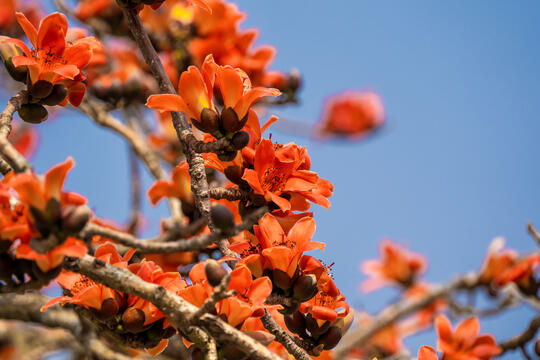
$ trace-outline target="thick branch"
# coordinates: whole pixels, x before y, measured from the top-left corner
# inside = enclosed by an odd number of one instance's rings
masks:
[[[214,188],[208,189],[208,193],[211,198],[217,200],[221,199],[225,199],[229,201],[244,200],[248,199],[248,193],[238,189],[230,188],[225,188],[218,187]]]
[[[20,109],[23,104],[27,102],[28,96],[27,91],[23,90],[10,99],[7,104],[6,107],[0,116],[0,154],[11,168],[16,172],[24,172],[30,169],[31,167],[27,160],[17,151],[9,141],[8,137],[11,131],[11,124],[14,113]],[[7,168],[3,162],[0,170],[6,175]]]
[[[68,270],[80,273],[95,281],[122,292],[136,296],[151,302],[165,314],[172,325],[183,333],[188,335],[190,326],[189,319],[197,311],[197,307],[193,306],[182,298],[168,291],[161,286],[146,282],[126,269],[118,268],[87,255],[81,258],[75,258],[67,257],[63,266]],[[276,355],[272,353],[261,344],[226,323],[217,317],[206,313],[198,322],[201,327],[219,342],[235,344],[244,350],[250,359],[260,360],[279,359]]]

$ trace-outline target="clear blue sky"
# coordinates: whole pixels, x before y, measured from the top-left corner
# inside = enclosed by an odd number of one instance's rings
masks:
[[[347,144],[333,143],[323,144],[274,131],[273,138],[285,142],[293,140],[308,147],[312,160],[312,168],[333,182],[336,188],[329,211],[316,209],[317,230],[316,239],[328,243],[323,259],[335,262],[335,279],[352,305],[374,311],[396,294],[390,290],[362,296],[356,288],[363,278],[357,269],[360,261],[377,256],[377,242],[384,237],[392,237],[429,256],[430,262],[427,281],[446,281],[457,273],[478,268],[490,240],[496,236],[505,236],[511,248],[533,249],[534,244],[525,231],[526,221],[540,222],[540,183],[538,135],[540,131],[540,71],[539,67],[540,3],[533,0],[516,2],[487,0],[467,1],[363,1],[299,1],[275,0],[271,2],[240,0],[237,5],[249,15],[244,27],[258,27],[261,31],[259,42],[275,45],[278,51],[274,69],[299,68],[305,79],[301,107],[279,109],[279,113],[312,123],[319,117],[322,102],[328,95],[348,88],[373,89],[382,95],[388,116],[388,125],[381,135],[363,143]],[[68,188],[84,194],[99,215],[124,221],[128,215],[127,159],[126,146],[116,137],[70,111],[55,120],[41,124],[42,142],[34,163],[39,172],[73,154],[77,164],[68,181]],[[528,322],[531,311],[518,311],[504,318],[503,322],[483,321],[483,328],[503,339],[514,334]],[[436,345],[433,333],[415,337],[407,342],[414,353],[420,344]],[[165,212],[162,207],[151,211],[149,231],[153,231],[160,215]],[[517,358],[516,352],[505,358]]]

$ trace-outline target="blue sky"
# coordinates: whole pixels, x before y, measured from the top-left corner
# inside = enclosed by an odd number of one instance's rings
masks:
[[[336,188],[329,211],[315,207],[317,224],[316,240],[327,242],[327,250],[320,256],[328,262],[335,261],[334,274],[338,284],[353,306],[375,311],[395,296],[395,292],[383,290],[369,295],[361,295],[356,288],[363,278],[357,269],[360,261],[377,256],[377,242],[386,236],[400,241],[430,258],[427,281],[446,281],[456,274],[478,268],[489,243],[494,236],[505,236],[510,246],[522,250],[533,249],[534,243],[525,231],[526,221],[540,222],[540,181],[538,135],[540,131],[540,71],[538,66],[540,29],[540,4],[535,0],[515,2],[490,0],[420,1],[363,1],[297,1],[275,0],[271,2],[240,0],[238,6],[249,14],[244,27],[258,27],[261,32],[259,42],[275,45],[279,52],[272,68],[286,70],[297,67],[305,80],[301,106],[276,109],[275,113],[311,124],[317,120],[324,100],[328,95],[350,88],[375,90],[382,96],[388,117],[387,125],[380,135],[361,143],[323,143],[273,130],[273,138],[283,142],[294,141],[308,147],[312,160],[312,168],[333,182]],[[68,188],[84,194],[99,215],[122,221],[128,217],[127,147],[114,135],[97,127],[89,120],[67,111],[57,119],[40,125],[42,144],[34,160],[37,171],[42,171],[72,154],[77,163],[68,180]],[[482,321],[483,329],[494,332],[500,339],[513,335],[529,321],[531,311],[515,311],[497,322],[490,320]],[[421,344],[435,345],[435,335],[431,333],[414,337],[407,342],[414,351]],[[165,207],[154,210],[147,202],[151,233]]]

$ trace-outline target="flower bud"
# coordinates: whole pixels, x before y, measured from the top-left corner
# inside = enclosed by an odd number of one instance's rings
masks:
[[[274,341],[275,337],[275,336],[265,331],[261,331],[259,330],[257,331],[243,331],[245,334],[257,341],[265,346],[269,345]]]
[[[29,94],[35,99],[42,99],[48,97],[51,93],[53,89],[53,85],[51,82],[44,80],[39,80],[33,84],[29,87]]]
[[[319,344],[324,344],[324,350],[328,350],[332,349],[338,344],[341,339],[342,335],[341,331],[338,327],[332,326],[318,339]]]
[[[292,69],[289,74],[287,81],[287,86],[293,93],[297,91],[301,86],[302,82],[302,80],[300,72],[296,69]]]
[[[227,179],[236,184],[239,184],[246,181],[242,180],[243,170],[241,167],[237,166],[230,166],[226,168],[225,167],[224,173],[227,178]]]
[[[313,315],[310,314],[306,315],[306,327],[308,331],[309,331],[313,338],[317,339],[318,338],[328,330],[332,323],[328,321],[325,321],[322,326],[319,327],[319,325],[316,319],[311,316]]]
[[[237,151],[235,150],[231,151],[225,150],[218,154],[218,159],[222,161],[232,161],[237,155]]]
[[[213,110],[209,108],[204,108],[201,113],[201,121],[194,119],[190,119],[195,127],[200,130],[207,133],[211,133],[219,129],[219,115]]]
[[[534,349],[535,353],[540,357],[540,336],[535,342]]]
[[[208,259],[205,263],[205,273],[209,284],[214,287],[219,285],[224,277],[227,275],[226,269],[221,266],[217,261],[212,259]]]
[[[64,85],[60,84],[55,84],[50,94],[45,98],[41,99],[40,104],[46,105],[49,106],[55,106],[62,102],[66,97],[68,92],[66,87]]]
[[[225,206],[221,204],[217,204],[212,206],[211,211],[211,219],[214,225],[219,229],[224,232],[229,232],[235,227],[234,217],[230,210]]]
[[[45,121],[48,117],[48,112],[43,106],[39,104],[28,103],[22,105],[18,112],[21,119],[26,122],[34,124],[38,124]]]
[[[246,146],[248,145],[250,139],[249,134],[245,131],[240,131],[236,133],[232,136],[231,142],[232,146],[237,150],[241,150],[242,149]]]
[[[187,354],[189,360],[202,360],[204,359],[204,355],[203,353],[197,346],[193,345],[189,347]]]
[[[100,310],[95,312],[95,313],[99,320],[105,321],[110,319],[116,315],[118,313],[119,309],[119,305],[116,300],[117,299],[109,298],[103,301],[101,305],[101,309]]]
[[[306,332],[306,321],[304,316],[301,312],[297,311],[292,314],[293,315],[284,316],[284,320],[287,327],[291,332],[298,334],[298,335],[303,334]]]
[[[341,329],[342,337],[348,331],[354,319],[354,311],[352,308],[347,315],[345,317],[339,318],[334,322],[334,326],[335,326]]]
[[[12,58],[10,58],[6,60],[5,59],[4,64],[6,69],[9,75],[15,80],[19,82],[26,82],[26,81],[28,77],[28,71],[26,66],[15,67],[12,61]]]
[[[42,211],[30,206],[29,209],[31,215],[32,215],[34,226],[38,231],[40,233],[42,237],[47,237],[50,233],[50,223],[45,214],[42,213]]]
[[[292,285],[292,281],[288,274],[278,269],[273,269],[272,274],[272,278],[274,286],[276,286],[281,289],[286,291],[286,290],[290,289]]]
[[[293,294],[294,298],[299,300],[301,302],[307,301],[317,294],[318,289],[317,288],[317,281],[316,276],[312,274],[303,275],[298,278],[294,284],[293,289]]]
[[[222,129],[228,132],[235,132],[241,130],[243,126],[244,125],[240,126],[240,122],[238,116],[232,107],[224,107],[221,113],[221,125]]]
[[[131,307],[124,311],[122,317],[122,321],[124,328],[128,331],[132,333],[138,333],[144,330],[143,325],[145,321],[145,315],[143,311],[137,308]]]
[[[78,206],[69,206],[65,207],[62,211],[62,227],[66,232],[71,233],[77,233],[81,231],[87,223],[90,218],[92,213],[89,207],[85,205]]]

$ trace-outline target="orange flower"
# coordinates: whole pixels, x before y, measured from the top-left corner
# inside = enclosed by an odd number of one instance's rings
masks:
[[[400,352],[404,347],[403,341],[404,333],[400,323],[392,323],[376,332],[369,340],[369,341],[360,348],[354,349],[356,350],[352,353],[359,358],[364,359],[372,359],[373,357],[382,358],[390,357]],[[367,328],[373,324],[374,320],[368,313],[360,313],[358,316],[358,326]]]
[[[368,260],[363,262],[361,268],[364,273],[371,277],[363,282],[361,285],[362,290],[366,293],[387,285],[398,284],[407,288],[414,283],[418,275],[424,272],[427,266],[426,258],[419,254],[411,252],[390,240],[386,240],[381,243],[380,248],[381,260]]]
[[[101,311],[104,303],[110,299],[114,300],[113,308],[109,316],[114,316],[122,305],[122,294],[90,279],[81,274],[70,272],[63,270],[61,274],[56,279],[60,286],[68,291],[70,295],[53,298],[40,309],[44,311],[51,306],[58,303],[64,304],[69,303]],[[134,252],[133,250],[128,251],[123,257],[119,255],[115,246],[110,243],[101,245],[97,248],[94,257],[114,266],[123,268],[127,268],[127,264]]]
[[[13,43],[23,51],[25,55],[12,57],[13,64],[17,67],[26,66],[29,72],[31,84],[37,83],[40,79],[54,84],[60,83],[68,87],[68,95],[61,105],[65,105],[69,101],[73,106],[78,106],[82,100],[87,87],[81,82],[85,77],[81,70],[91,61],[93,48],[100,44],[93,38],[84,38],[71,43],[66,43],[66,36],[68,28],[67,18],[63,14],[53,13],[42,20],[38,29],[21,13],[16,13],[17,19],[33,46],[32,52],[22,41],[15,39],[8,39],[3,42]]]
[[[331,97],[326,103],[324,113],[317,127],[317,133],[322,137],[346,137],[350,139],[361,139],[383,124],[385,118],[383,104],[378,94],[372,92],[348,91]]]
[[[151,261],[144,259],[139,263],[130,264],[128,268],[131,272],[140,277],[142,280],[162,286],[173,293],[177,293],[187,285],[185,281],[181,279],[181,275],[177,272],[164,272],[161,268]],[[145,320],[143,326],[149,325],[157,321],[165,318],[165,315],[154,305],[150,302],[141,298],[129,294],[127,301],[128,308],[135,308],[141,310],[145,316]],[[165,322],[163,328],[167,327],[168,322]]]
[[[152,204],[156,205],[159,201],[165,197],[175,197],[180,199],[189,203],[193,203],[193,195],[191,191],[191,180],[188,169],[189,169],[187,162],[183,161],[176,166],[172,171],[171,177],[171,181],[159,180],[154,183],[148,190],[148,196]]]
[[[432,347],[428,346],[423,346],[419,349],[418,356],[418,360],[439,360],[438,356],[436,352]]]
[[[297,269],[299,260],[303,252],[315,249],[324,249],[324,244],[319,242],[310,241],[315,231],[315,223],[312,217],[302,217],[293,225],[287,233],[283,229],[276,217],[270,214],[265,214],[254,227],[254,231],[256,239],[251,238],[244,242],[229,246],[234,251],[240,254],[244,258],[240,261],[247,266],[256,277],[260,277],[265,269],[279,270],[288,275],[289,279],[293,278]]]
[[[16,1],[14,0],[0,0],[0,29],[4,29],[9,27],[13,24],[15,19],[13,15],[15,13],[16,5]]]
[[[24,243],[28,243],[32,236],[31,224],[28,223],[28,208],[20,203],[13,204],[11,200],[12,199],[12,195],[7,188],[0,184],[0,239],[12,241],[19,239]]]
[[[65,256],[81,257],[87,254],[87,248],[84,241],[69,237],[63,242],[63,243],[44,254],[41,254],[32,249],[29,244],[23,243],[16,247],[16,256],[19,258],[23,258],[34,261],[41,271],[45,273],[60,266]]]
[[[27,158],[32,157],[36,150],[38,143],[39,137],[38,132],[36,128],[23,123],[13,123],[13,128],[9,136],[9,140],[13,144],[17,151]]]
[[[21,202],[40,211],[45,214],[47,213],[47,205],[52,199],[63,205],[81,205],[86,203],[86,199],[78,194],[65,192],[62,189],[67,174],[74,165],[73,159],[70,156],[66,161],[55,166],[47,171],[43,179],[34,174],[24,173],[17,174],[9,173],[2,181],[6,186],[15,190],[18,194]]]
[[[211,133],[219,128],[223,131],[238,131],[245,125],[250,107],[259,99],[266,96],[276,96],[280,94],[279,90],[259,87],[252,88],[249,79],[245,73],[239,69],[235,69],[229,66],[218,66],[210,54],[205,60],[202,66],[202,73],[198,68],[191,66],[181,74],[178,87],[180,95],[166,94],[149,96],[146,106],[162,111],[175,111],[185,113],[200,130]],[[219,119],[212,99],[213,95],[214,84],[218,87],[225,106]]]
[[[484,284],[490,284],[496,278],[513,265],[518,255],[515,251],[508,249],[504,249],[505,240],[501,237],[496,237],[490,244],[480,272],[479,281]]]
[[[512,266],[508,268],[495,278],[494,282],[496,286],[501,287],[511,282],[516,283],[523,291],[536,295],[538,289],[536,283],[534,276],[536,274],[540,260],[540,256],[537,252],[524,258],[517,260]]]
[[[343,318],[349,314],[349,306],[345,300],[345,296],[342,295],[334,283],[330,278],[319,287],[319,292],[310,300],[301,304],[299,309],[303,313],[309,313],[317,322],[320,328],[327,321],[332,322],[339,318]]]
[[[246,169],[242,177],[252,188],[256,193],[264,195],[266,200],[274,202],[282,211],[297,210],[303,211],[309,208],[308,200],[327,208],[331,205],[327,198],[333,194],[333,185],[327,180],[319,178],[316,172],[310,171],[310,160],[305,148],[301,148],[292,142],[286,145],[274,144],[269,139],[262,139],[256,148],[253,165],[254,169]]]
[[[497,345],[493,336],[488,334],[483,335],[479,335],[480,327],[479,321],[475,316],[462,321],[453,332],[450,321],[444,315],[440,315],[436,318],[435,325],[438,335],[438,349],[443,352],[443,358],[446,360],[488,360],[501,353],[501,349]]]
[[[239,265],[231,273],[231,279],[229,285],[229,290],[236,290],[236,296],[231,297],[221,300],[217,305],[218,315],[225,315],[229,324],[235,327],[243,323],[248,317],[259,317],[264,315],[264,302],[272,291],[272,283],[268,277],[261,277],[253,280],[250,270],[245,266]]]

